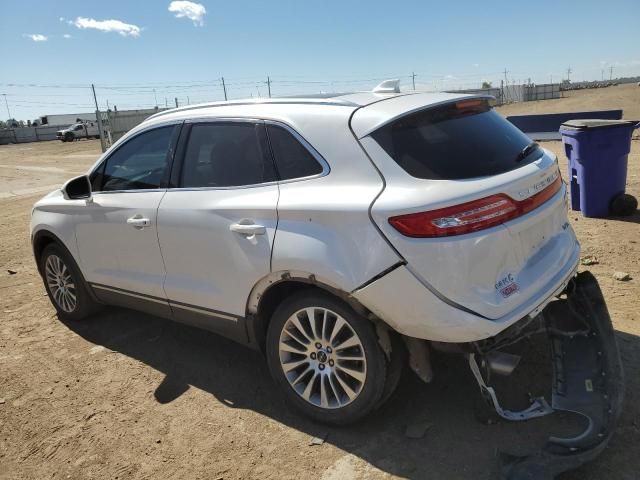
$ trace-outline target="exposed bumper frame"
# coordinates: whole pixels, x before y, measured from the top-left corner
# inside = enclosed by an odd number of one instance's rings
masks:
[[[539,452],[526,456],[501,455],[501,477],[509,479],[552,479],[559,473],[576,468],[596,457],[606,446],[612,435],[622,408],[624,385],[621,361],[610,317],[599,285],[591,273],[584,271],[575,277],[567,288],[566,297],[550,303],[541,314],[545,331],[551,345],[553,368],[553,382],[551,406],[545,400],[535,399],[529,409],[519,412],[511,412],[501,408],[493,391],[484,381],[477,367],[474,355],[469,356],[470,364],[483,394],[494,406],[499,415],[509,420],[524,420],[559,411],[571,412],[584,416],[587,420],[587,427],[581,434],[570,438],[550,437],[544,448]]]

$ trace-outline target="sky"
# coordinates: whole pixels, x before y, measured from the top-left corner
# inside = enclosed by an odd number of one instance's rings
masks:
[[[506,73],[507,82],[557,83],[571,68],[570,80],[597,80],[612,77],[640,75],[640,0],[491,1],[345,0],[288,1],[210,0],[188,1],[146,0],[70,1],[0,0],[0,42],[4,48],[0,61],[0,119],[9,118],[5,98],[12,118],[27,120],[48,114],[86,112],[94,109],[90,84],[95,84],[99,107],[124,109],[171,105],[177,96],[179,104],[224,100],[220,77],[224,77],[229,99],[268,96],[267,76],[273,96],[310,93],[368,90],[384,79],[399,78],[403,89],[413,89],[413,73],[417,88],[431,90],[478,87],[485,80],[499,86]]]

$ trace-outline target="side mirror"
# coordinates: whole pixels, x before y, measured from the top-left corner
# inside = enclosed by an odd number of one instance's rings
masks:
[[[72,179],[66,182],[62,189],[63,194],[66,199],[91,199],[91,184],[89,179],[87,175],[83,175]]]

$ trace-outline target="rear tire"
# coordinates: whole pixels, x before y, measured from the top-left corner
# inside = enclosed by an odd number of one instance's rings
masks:
[[[39,267],[46,290],[51,302],[61,319],[65,321],[81,321],[96,311],[99,306],[92,298],[82,274],[70,254],[63,248],[56,244],[49,244],[43,251],[40,257]]]
[[[369,321],[358,314],[347,304],[327,293],[311,289],[302,291],[284,300],[275,311],[269,325],[266,341],[266,355],[269,368],[274,379],[281,387],[288,403],[305,415],[319,422],[339,425],[355,422],[374,410],[385,393],[387,367],[384,354],[379,345],[374,326]]]

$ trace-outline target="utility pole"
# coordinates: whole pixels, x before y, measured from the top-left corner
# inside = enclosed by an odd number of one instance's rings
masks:
[[[416,75],[415,72],[412,72],[411,78],[412,76],[413,90],[417,89],[415,87],[415,79]]]
[[[174,97],[175,103],[175,107],[177,108],[179,107],[178,102],[178,101],[177,97]]]
[[[554,75],[550,74],[550,83],[553,84],[553,76]]]
[[[271,83],[269,76],[267,76],[267,83],[266,81],[268,88],[268,95],[270,99],[271,97],[271,91],[270,87]]]
[[[156,92],[156,90],[154,87],[153,91],[154,93],[155,107],[158,108],[158,104]]]
[[[109,102],[108,99],[106,100],[107,110],[110,110]]]
[[[190,105],[190,99],[188,95],[187,98],[187,104]]]
[[[601,72],[601,80],[604,81],[604,69],[602,69]]]
[[[166,95],[165,98],[165,108],[168,108],[168,103]]]
[[[610,81],[612,80],[613,72],[613,66],[610,66]]]
[[[95,87],[92,83],[91,87],[93,92],[93,94],[96,110],[96,115],[98,126],[100,138],[102,152],[106,152],[106,147],[104,133],[103,129],[101,113],[98,106],[97,98],[95,90]]]
[[[225,101],[227,101],[228,100],[227,95],[226,87],[224,77],[221,77],[221,80],[223,88]]]
[[[571,68],[570,66],[567,70],[567,82],[570,83],[570,75],[572,72]]]
[[[7,94],[5,93],[3,93],[4,98],[7,111],[8,117],[8,119],[11,119],[11,116],[7,99]]]

